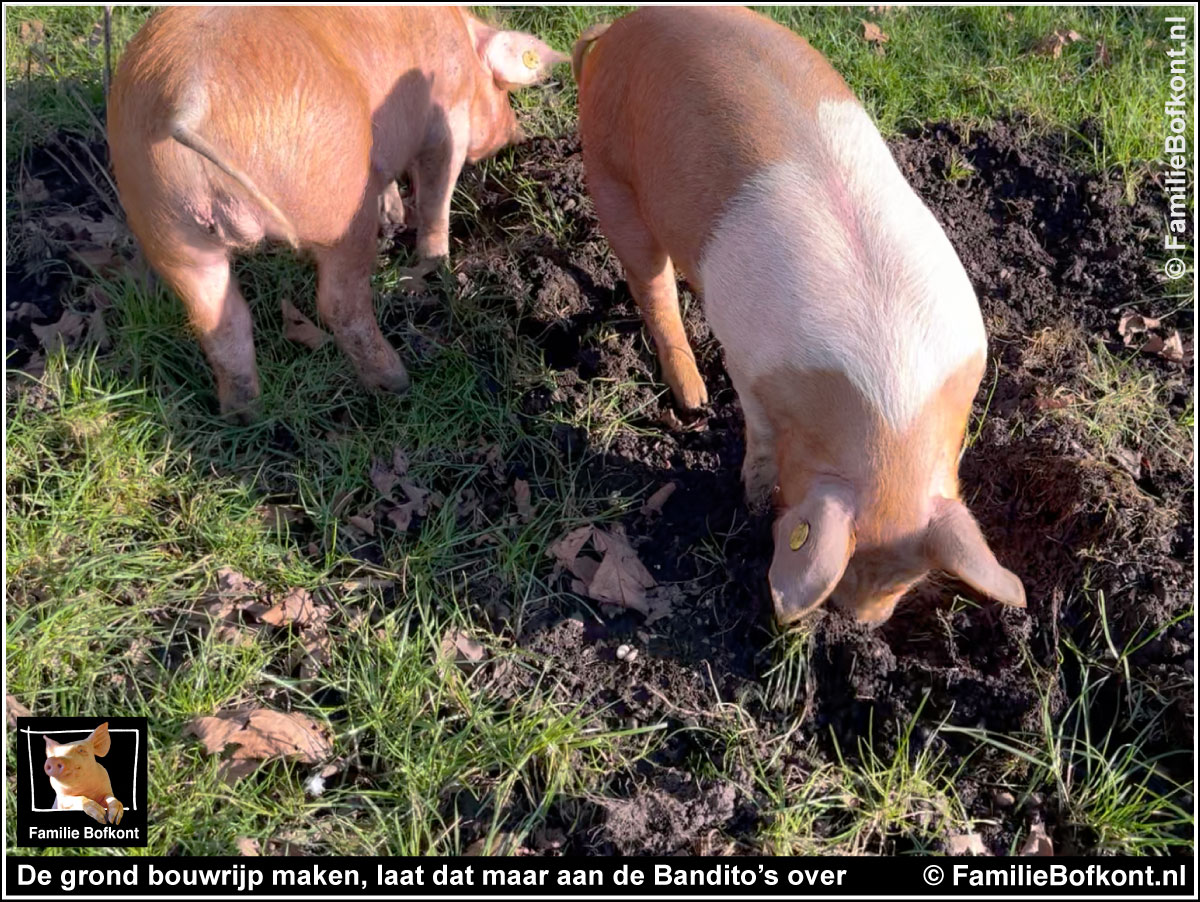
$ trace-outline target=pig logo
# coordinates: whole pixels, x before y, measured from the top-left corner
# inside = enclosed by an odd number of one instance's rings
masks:
[[[66,809],[81,810],[100,823],[119,824],[124,814],[124,805],[114,796],[108,772],[96,759],[107,755],[111,747],[111,740],[106,722],[95,729],[85,740],[63,744],[58,742],[49,735],[45,735],[46,757],[43,769],[56,793],[54,809]]]
[[[143,847],[147,845],[148,728],[146,718],[122,717],[18,717],[16,766],[18,846],[47,847]]]

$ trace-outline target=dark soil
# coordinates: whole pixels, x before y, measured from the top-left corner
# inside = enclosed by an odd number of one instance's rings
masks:
[[[868,733],[877,753],[891,754],[913,718],[912,752],[927,742],[940,722],[1004,733],[1039,730],[1047,692],[1051,717],[1063,716],[1078,677],[1064,662],[1065,694],[1055,677],[1062,640],[1093,648],[1101,632],[1095,599],[1103,592],[1116,648],[1167,623],[1192,605],[1193,475],[1191,465],[1155,447],[1131,447],[1116,458],[1099,450],[1075,421],[1047,413],[1058,390],[1079,391],[1088,354],[1100,344],[1119,352],[1118,317],[1163,290],[1154,254],[1163,218],[1152,184],[1145,184],[1133,206],[1125,202],[1122,180],[1065,166],[1064,146],[1022,138],[1018,123],[964,136],[949,126],[934,126],[891,142],[901,168],[947,230],[977,289],[997,367],[980,387],[975,413],[988,416],[960,468],[965,495],[999,558],[1023,577],[1030,598],[1028,611],[951,604],[963,587],[936,578],[917,588],[882,629],[869,630],[829,611],[812,631],[809,690],[783,712],[765,677],[774,660],[765,574],[771,551],[769,524],[749,516],[741,498],[742,423],[738,404],[697,301],[684,292],[689,332],[713,403],[700,423],[678,424],[655,383],[657,368],[618,265],[602,240],[586,193],[577,139],[537,140],[517,151],[522,174],[543,184],[543,202],[567,215],[570,232],[562,245],[540,234],[496,250],[495,232],[522,214],[504,185],[467,173],[463,185],[483,207],[476,222],[460,224],[461,270],[506,297],[534,298],[518,329],[538,342],[557,375],[557,388],[524,397],[528,416],[587,404],[589,379],[633,381],[621,408],[643,410],[647,436],[622,431],[592,465],[601,484],[626,491],[650,491],[669,480],[678,486],[659,517],[631,516],[624,525],[642,560],[661,582],[679,584],[674,616],[644,628],[640,615],[598,616],[582,602],[577,610],[548,610],[517,637],[519,645],[554,660],[566,697],[589,699],[618,725],[665,723],[680,731],[636,774],[627,775],[629,800],[599,809],[591,832],[572,835],[567,850],[648,854],[699,849],[715,825],[729,835],[755,826],[745,781],[678,781],[676,771],[703,773],[725,753],[717,732],[686,730],[716,724],[718,702],[737,703],[764,728],[808,707],[804,730],[829,755],[836,746],[851,759]],[[1171,710],[1161,750],[1193,748],[1191,618],[1172,627],[1132,656],[1136,677],[1163,689]],[[1028,828],[1029,810],[995,810],[985,758],[957,784],[971,815],[1000,822],[983,837],[1000,854]],[[1176,418],[1191,398],[1192,311],[1183,311],[1170,323],[1183,332],[1187,367],[1145,356],[1137,364],[1160,380]],[[1105,694],[1089,713],[1093,730],[1106,730],[1123,714],[1120,690]],[[1088,839],[1056,828],[1053,799],[1044,813],[1058,849],[1086,852]],[[970,753],[977,742],[942,732],[933,741],[952,758]],[[580,453],[590,436],[559,434],[562,454]],[[615,649],[630,642],[642,651],[634,664],[618,661]],[[724,562],[696,552],[715,538]],[[966,179],[948,178],[964,161],[972,172]],[[1190,773],[1190,752],[1175,764]]]
[[[543,852],[649,854],[725,850],[754,835],[764,806],[748,773],[726,780],[730,709],[736,705],[764,742],[802,713],[803,724],[776,766],[793,777],[811,766],[809,747],[825,758],[894,754],[914,720],[908,754],[931,744],[952,760],[964,760],[979,744],[961,733],[937,732],[940,723],[1010,734],[1040,728],[1046,696],[1051,718],[1064,716],[1080,678],[1063,644],[1094,649],[1101,634],[1096,601],[1103,592],[1113,643],[1120,649],[1189,610],[1193,600],[1194,486],[1190,443],[1176,457],[1152,443],[1105,451],[1056,401],[1064,392],[1086,396],[1085,367],[1094,348],[1122,349],[1116,323],[1126,309],[1159,316],[1151,300],[1164,293],[1155,256],[1163,215],[1152,183],[1129,205],[1120,179],[1071,169],[1063,146],[1024,137],[1018,124],[1001,124],[986,133],[935,126],[891,142],[902,169],[945,227],[978,291],[995,361],[975,402],[984,426],[961,464],[963,492],[999,559],[1023,577],[1030,603],[1026,611],[953,603],[964,588],[936,578],[917,588],[880,630],[864,629],[832,611],[821,614],[811,632],[807,682],[789,694],[768,677],[779,656],[764,579],[771,552],[769,521],[748,515],[741,493],[742,422],[739,407],[697,300],[685,291],[686,321],[712,401],[704,417],[684,424],[675,418],[619,266],[598,229],[585,188],[577,138],[536,139],[514,150],[517,170],[541,186],[543,206],[568,224],[561,240],[535,229],[522,205],[491,168],[468,170],[459,185],[480,207],[476,219],[455,221],[457,279],[495,302],[495,314],[541,348],[557,385],[525,393],[520,405],[531,432],[550,432],[560,455],[584,459],[596,484],[628,494],[649,493],[669,480],[678,487],[659,515],[632,514],[622,525],[644,564],[672,594],[672,615],[647,625],[640,614],[599,611],[582,598],[515,616],[487,585],[474,587],[481,616],[527,651],[551,660],[561,695],[616,729],[667,723],[667,738],[632,771],[615,774],[603,799],[560,802],[549,816]],[[1190,775],[1193,738],[1191,617],[1140,648],[1129,661],[1135,680],[1153,685],[1170,711],[1156,735],[1156,752],[1187,750],[1165,766]],[[998,807],[987,755],[973,755],[957,784],[969,814],[996,824],[983,832],[993,851],[1001,854],[1029,827],[1029,806]],[[641,411],[637,432],[623,430],[610,442],[545,421],[588,404],[588,383],[598,378],[623,383],[620,409]],[[1143,355],[1134,364],[1162,384],[1169,414],[1178,418],[1192,399],[1192,311],[1180,311],[1168,323],[1183,332],[1186,366]],[[49,322],[59,316],[65,273],[41,280],[11,268],[6,274],[9,310],[31,301]],[[1088,711],[1094,735],[1118,723],[1132,731],[1144,725],[1128,714],[1126,688],[1115,679]],[[68,196],[79,187],[45,159],[33,167],[57,201],[100,217],[95,199]],[[1088,852],[1090,839],[1060,823],[1053,796],[1038,809],[1059,851]],[[8,351],[19,366],[38,345],[25,320],[9,320]],[[500,478],[486,505],[511,506],[510,488]],[[504,689],[515,695],[533,688],[519,670]],[[617,659],[622,643],[638,649],[636,661]],[[509,478],[533,462],[510,459]]]

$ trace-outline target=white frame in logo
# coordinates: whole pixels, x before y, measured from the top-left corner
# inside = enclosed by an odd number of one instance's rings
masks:
[[[75,809],[45,808],[36,807],[36,789],[34,773],[32,763],[34,758],[31,743],[31,737],[35,732],[40,736],[63,733],[81,733],[89,735],[95,730],[81,729],[36,730],[27,727],[22,730],[26,735],[29,764],[31,803],[31,811],[38,812],[76,811]],[[133,797],[125,810],[137,811],[136,800],[137,796],[136,785],[140,755],[140,730],[136,728],[110,728],[109,733],[124,732],[131,732],[135,734],[135,747],[133,771]]]

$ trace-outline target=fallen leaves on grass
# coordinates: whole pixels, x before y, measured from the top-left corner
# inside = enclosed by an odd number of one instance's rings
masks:
[[[287,298],[282,298],[281,303],[281,310],[284,322],[284,335],[288,340],[300,343],[313,350],[320,348],[329,338],[328,334],[319,328],[293,305]]]
[[[225,768],[231,768],[230,773],[238,777],[247,775],[263,762],[276,759],[288,759],[316,765],[332,755],[332,743],[327,730],[306,715],[296,712],[286,713],[263,708],[223,712],[214,716],[194,718],[184,730],[185,735],[195,735],[203,744],[208,754],[222,755],[230,745],[234,750],[225,759]]]
[[[572,590],[601,603],[638,611],[651,623],[670,613],[670,604],[649,591],[657,587],[656,581],[639,559],[636,552],[617,527],[611,532],[589,525],[571,531],[549,548],[549,553],[576,578],[572,583]],[[589,540],[599,559],[582,553]]]
[[[1055,59],[1060,58],[1064,47],[1084,39],[1078,32],[1068,29],[1056,29],[1038,41],[1034,48],[1034,52],[1040,55],[1048,55]]]
[[[483,645],[460,630],[451,628],[443,637],[440,647],[439,659],[442,664],[454,664],[464,668],[470,668],[476,665],[483,663],[487,655],[486,649]]]
[[[645,516],[661,514],[664,505],[677,488],[677,484],[673,482],[669,482],[664,484],[649,497],[643,504],[640,509],[640,513]]]
[[[1120,317],[1117,330],[1125,347],[1135,347],[1142,353],[1155,355],[1174,363],[1182,363],[1184,359],[1184,350],[1180,334],[1177,329],[1165,336],[1160,333],[1162,322],[1159,318],[1145,316],[1134,312],[1127,312]]]
[[[19,32],[21,43],[28,45],[39,44],[44,43],[45,37],[45,24],[40,20],[28,20],[21,24]]]
[[[6,694],[6,718],[10,728],[16,728],[16,721],[18,717],[29,717],[33,716],[30,710],[18,701],[16,697],[10,694]]]
[[[872,49],[878,54],[882,55],[884,52],[884,45],[890,40],[890,36],[883,31],[878,24],[865,20],[860,20],[863,28],[863,40],[872,45]]]
[[[240,837],[234,842],[239,855],[247,857],[256,857],[261,855],[260,845],[258,840],[248,837]]]
[[[31,324],[31,330],[41,343],[47,354],[54,354],[64,347],[74,348],[82,341],[88,321],[83,315],[67,310],[58,321],[45,325]]]

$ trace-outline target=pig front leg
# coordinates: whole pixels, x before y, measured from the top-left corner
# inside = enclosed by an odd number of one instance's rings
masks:
[[[404,202],[398,184],[395,180],[389,180],[383,192],[379,198],[379,219],[381,228],[392,226],[402,229],[406,226],[406,212]]]
[[[468,137],[464,129],[451,129],[444,139],[425,149],[420,153],[411,169],[411,176],[417,222],[417,251],[419,260],[416,266],[400,270],[402,287],[411,292],[421,292],[427,289],[423,278],[435,271],[449,257],[449,218],[453,190],[465,160]]]
[[[110,795],[106,798],[107,814],[108,822],[115,825],[120,823],[125,809],[123,805],[115,796]]]
[[[735,378],[734,382],[742,408],[745,426],[745,454],[742,469],[742,474],[748,508],[755,513],[765,513],[769,507],[772,492],[778,481],[778,471],[774,450],[774,432],[764,409],[749,391],[742,391]]]

